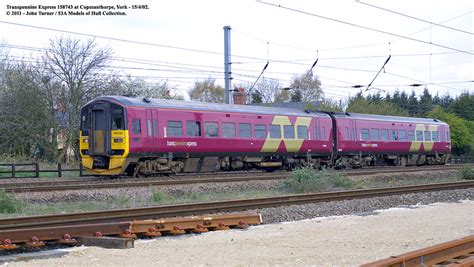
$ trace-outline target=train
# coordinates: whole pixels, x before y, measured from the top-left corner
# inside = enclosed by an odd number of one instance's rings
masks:
[[[436,119],[320,111],[248,105],[237,105],[119,96],[103,96],[90,101],[81,109],[80,140],[80,154],[86,173],[93,175],[117,176],[124,175],[139,177],[163,174],[173,174],[189,172],[207,172],[258,169],[269,171],[280,169],[292,170],[299,167],[312,166],[316,168],[329,167],[338,169],[371,166],[409,166],[446,164],[451,154],[450,125]]]

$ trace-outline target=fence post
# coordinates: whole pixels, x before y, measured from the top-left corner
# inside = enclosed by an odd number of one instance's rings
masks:
[[[61,163],[58,163],[58,176],[59,178],[63,176],[62,175]]]
[[[14,164],[11,165],[12,173],[12,178],[15,178],[16,174],[15,176],[16,172],[15,174],[16,169]]]
[[[35,163],[35,170],[36,176],[34,177],[39,178],[39,163]]]

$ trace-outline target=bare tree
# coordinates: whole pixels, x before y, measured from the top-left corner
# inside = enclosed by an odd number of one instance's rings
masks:
[[[320,89],[321,83],[317,75],[313,75],[312,71],[299,75],[295,75],[290,86],[292,90],[293,99],[297,99],[303,101],[303,102],[316,101],[320,100],[324,94],[321,88]]]
[[[79,115],[81,106],[91,99],[97,96],[101,93],[95,86],[98,81],[102,79],[100,71],[108,64],[112,55],[111,49],[107,48],[99,48],[93,39],[85,41],[63,37],[58,38],[51,40],[49,46],[43,56],[43,60],[52,78],[60,81],[63,85],[61,93],[61,99],[64,103],[65,111],[67,115],[67,127],[64,134],[65,138],[64,153],[71,149],[75,151],[77,156],[78,142]]]
[[[289,95],[287,90],[284,90],[282,86],[279,82],[279,81],[274,79],[262,78],[256,85],[254,90],[259,93],[259,98],[260,96],[263,103],[284,102],[288,100],[289,99]]]

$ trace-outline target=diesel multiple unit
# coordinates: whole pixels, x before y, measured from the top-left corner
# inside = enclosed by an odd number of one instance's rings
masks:
[[[449,127],[446,123],[433,119],[388,116],[348,113],[338,113],[244,105],[234,105],[113,96],[105,96],[89,101],[81,111],[80,151],[83,165],[88,173],[98,175],[123,175],[144,176],[163,173],[204,172],[225,170],[264,169],[269,171],[282,168],[290,169],[310,165],[317,167],[324,166],[339,168],[385,165],[410,165],[445,164],[449,158],[451,145]]]

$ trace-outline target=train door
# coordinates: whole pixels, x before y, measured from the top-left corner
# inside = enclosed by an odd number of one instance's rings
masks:
[[[91,122],[92,138],[91,155],[106,155],[108,150],[109,130],[107,108],[107,104],[97,104],[93,106],[91,111],[91,115],[92,121]]]
[[[350,120],[350,137],[352,142],[352,146],[351,146],[353,150],[356,150],[357,148],[356,143],[355,143],[357,139],[356,122],[355,120]]]
[[[155,110],[150,109],[146,109],[146,124],[147,134],[149,142],[148,143],[149,145],[153,145],[155,143],[155,139],[152,137],[154,136],[153,131],[153,111]]]

